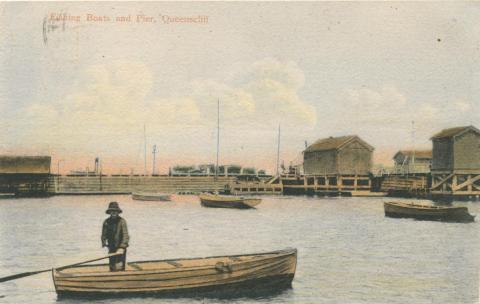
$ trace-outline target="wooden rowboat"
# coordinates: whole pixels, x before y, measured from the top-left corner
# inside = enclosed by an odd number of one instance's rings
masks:
[[[385,216],[397,218],[413,218],[423,220],[445,221],[454,222],[473,222],[475,217],[468,213],[468,208],[464,207],[431,206],[411,203],[393,202],[384,202],[384,206]]]
[[[290,287],[295,273],[297,257],[297,249],[286,249],[278,251],[255,254],[184,259],[133,262],[127,263],[126,271],[110,272],[108,264],[79,266],[60,270],[53,269],[52,274],[56,292],[60,296],[115,296],[155,294],[167,296],[183,296],[205,294],[217,295],[234,292],[247,295],[250,291],[259,289],[273,292]]]
[[[169,194],[161,193],[153,193],[155,192],[148,193],[144,193],[139,192],[135,193],[132,193],[132,199],[136,200],[149,201],[169,201],[171,200],[171,196]]]
[[[201,194],[199,196],[202,206],[208,207],[221,208],[229,208],[246,209],[253,208],[257,205],[261,203],[261,199],[230,196],[224,196],[208,194]]]

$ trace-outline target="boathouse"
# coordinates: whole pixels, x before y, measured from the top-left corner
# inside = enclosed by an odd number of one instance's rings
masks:
[[[0,156],[0,193],[7,194],[14,194],[17,196],[37,196],[46,195],[48,190],[50,172],[51,158],[50,156]]]
[[[311,145],[303,152],[304,158],[304,173],[307,175],[368,175],[371,169],[373,152],[374,148],[354,134],[350,136],[332,137],[318,140]]]
[[[335,195],[339,194],[358,195],[364,194],[370,191],[371,185],[369,174],[372,166],[373,147],[355,135],[349,136],[331,137],[318,140],[306,148],[303,152],[303,175],[289,176],[281,176],[281,182],[285,193],[315,193],[321,195]]]
[[[432,170],[432,185],[431,190],[432,194],[450,195],[457,196],[465,196],[480,195],[480,130],[473,126],[465,126],[446,129],[434,135],[431,139],[433,144]]]
[[[430,172],[431,163],[432,159],[432,150],[401,150],[396,153],[393,158],[394,162],[394,174],[425,174]]]

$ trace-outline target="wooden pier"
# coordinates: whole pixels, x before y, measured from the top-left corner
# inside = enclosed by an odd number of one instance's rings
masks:
[[[371,180],[369,176],[357,175],[325,175],[321,176],[315,175],[291,176],[286,175],[279,178],[279,181],[282,185],[285,194],[312,194],[330,196],[342,195],[353,196],[375,196],[375,194],[371,192]]]
[[[231,194],[235,195],[239,195],[246,194],[246,195],[253,194],[257,195],[258,194],[283,194],[283,185],[278,183],[271,182],[277,179],[273,179],[269,181],[236,181],[229,183],[228,188]]]
[[[412,197],[426,197],[430,190],[430,174],[418,174],[416,175],[389,175],[383,176],[380,185],[380,191],[387,193],[389,196]]]
[[[470,172],[466,173],[458,172],[436,172],[432,174],[432,181],[431,194],[435,196],[443,196],[447,195],[455,197],[480,197],[480,173],[474,173]]]
[[[231,182],[234,178],[224,177],[190,177],[186,176],[182,177],[160,176],[144,176],[126,175],[124,176],[51,176],[49,186],[49,193],[57,195],[74,195],[97,194],[128,194],[138,191],[145,191],[171,193],[194,193],[222,191],[225,190],[225,186]]]

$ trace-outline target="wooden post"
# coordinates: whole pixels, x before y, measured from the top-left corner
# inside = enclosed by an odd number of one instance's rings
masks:
[[[468,184],[467,188],[468,194],[471,194],[473,190],[472,187],[472,177],[469,173],[468,178]]]
[[[457,192],[455,191],[459,190],[461,189],[457,189],[458,183],[458,176],[456,175],[455,174],[452,178],[452,184],[451,189],[452,187],[452,193]]]

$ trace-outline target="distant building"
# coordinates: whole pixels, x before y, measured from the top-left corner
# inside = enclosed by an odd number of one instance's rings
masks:
[[[203,165],[199,165],[198,168],[200,171],[201,172],[207,175],[214,174],[215,170],[215,165],[213,164],[201,164]]]
[[[177,165],[170,169],[170,175],[179,176],[185,175],[189,175],[194,174],[194,173],[196,170],[195,166],[183,166]]]
[[[260,176],[267,175],[265,170],[264,169],[260,169],[259,171],[258,169],[258,175]]]
[[[307,147],[303,154],[304,157],[303,168],[305,175],[368,175],[371,169],[373,153],[374,148],[354,134],[350,136],[331,137],[318,140],[311,145]]]
[[[304,153],[303,151],[297,155],[290,163],[287,170],[286,174],[299,176],[304,175],[303,160],[304,162]],[[308,147],[307,142],[305,142],[305,149],[309,148]]]
[[[242,168],[241,172],[242,174],[251,175],[256,175],[257,173],[255,168]]]
[[[432,173],[432,185],[430,191],[433,195],[471,196],[480,196],[480,130],[472,126],[465,126],[446,129],[434,135],[431,139],[433,143]]]
[[[41,195],[46,195],[48,190],[50,172],[51,160],[51,156],[0,156],[0,193],[12,193],[16,195],[34,196]]]
[[[401,150],[396,153],[393,158],[394,162],[394,173],[399,174],[429,173],[431,165],[432,157],[432,150]]]
[[[371,169],[371,174],[374,176],[380,177],[384,175],[389,175],[394,173],[395,172],[395,168],[394,167],[386,166],[382,164],[374,164]]]
[[[191,166],[182,166],[178,165],[173,167],[169,169],[169,175],[174,176],[215,176],[215,165],[211,164],[203,164],[198,166],[193,165]],[[228,176],[251,175],[257,175],[257,169],[255,168],[243,168],[239,165],[232,164],[228,165],[220,165],[218,168],[218,175],[223,176]],[[265,175],[265,170],[259,170],[258,174]]]
[[[51,158],[50,156],[0,156],[0,174],[50,174]]]
[[[480,172],[480,130],[479,130],[473,126],[467,126],[463,127],[457,127],[443,130],[432,137],[433,147],[432,170],[438,172],[444,171],[448,172],[467,173],[473,172],[478,173]]]
[[[85,170],[71,170],[67,176],[97,176],[101,174],[100,160],[98,156],[97,158],[96,156],[94,165],[94,169],[92,172],[87,166]]]

